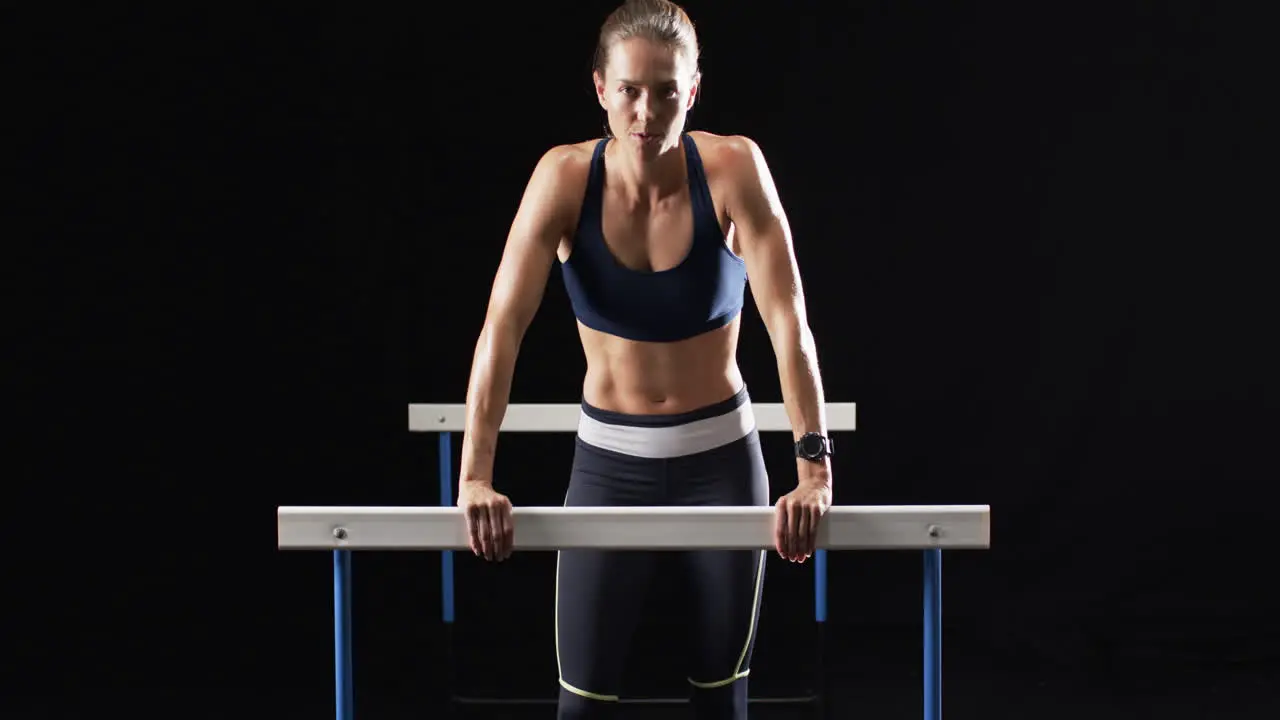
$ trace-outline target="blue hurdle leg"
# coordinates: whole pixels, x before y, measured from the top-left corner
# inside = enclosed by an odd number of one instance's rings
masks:
[[[923,639],[924,651],[924,720],[941,720],[942,714],[941,688],[942,654],[941,621],[942,617],[941,548],[924,549],[924,612],[923,621],[924,635]]]
[[[814,556],[815,564],[814,572],[815,594],[815,621],[823,624],[827,618],[827,558],[825,549],[817,549]]]
[[[354,716],[353,681],[352,674],[353,667],[351,637],[351,552],[347,550],[335,550],[333,554],[334,586],[334,619],[336,720],[353,720]]]
[[[452,481],[451,459],[452,453],[451,432],[440,432],[439,437],[439,485],[440,505],[445,508],[453,505],[451,489]],[[445,549],[442,553],[442,613],[444,623],[451,624],[454,620],[454,576],[452,551]]]
[[[818,549],[814,556],[815,620],[817,624],[817,665],[816,672],[818,676],[815,689],[817,704],[817,717],[823,719],[829,716],[827,676],[825,665],[826,650],[825,625],[827,618],[827,557],[825,549]]]
[[[444,649],[442,654],[448,696],[451,703],[456,691],[453,627],[455,617],[454,596],[454,558],[451,550],[443,550],[441,556],[442,617],[445,632],[442,641]],[[450,432],[439,432],[438,436],[439,478],[439,502],[442,507],[449,507],[453,505],[452,487],[452,437]],[[453,717],[452,705],[445,717]]]

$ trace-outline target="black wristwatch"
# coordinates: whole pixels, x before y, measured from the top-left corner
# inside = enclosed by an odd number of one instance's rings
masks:
[[[816,432],[807,432],[795,444],[795,452],[797,457],[812,461],[817,461],[825,457],[833,456],[833,444],[831,439]]]

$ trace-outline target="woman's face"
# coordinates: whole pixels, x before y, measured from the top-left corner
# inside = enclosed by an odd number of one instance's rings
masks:
[[[633,147],[645,156],[652,156],[678,144],[688,111],[692,106],[697,92],[698,76],[689,54],[639,37],[613,43],[610,49],[604,77],[598,71],[593,75],[599,102],[607,112],[609,126],[615,138]]]

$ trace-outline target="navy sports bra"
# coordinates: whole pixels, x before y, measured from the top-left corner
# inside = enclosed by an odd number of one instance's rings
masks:
[[[564,283],[575,315],[586,326],[605,333],[637,341],[671,342],[689,338],[727,325],[742,311],[747,272],[743,261],[728,248],[715,211],[701,160],[692,139],[686,133],[683,138],[693,214],[693,240],[688,254],[678,266],[664,271],[636,271],[623,266],[605,244],[602,227],[605,137],[594,149],[583,205],[569,257],[561,266]]]

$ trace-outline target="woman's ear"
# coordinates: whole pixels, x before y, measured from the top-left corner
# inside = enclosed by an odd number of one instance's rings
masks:
[[[598,101],[602,108],[607,109],[607,104],[604,97],[605,89],[605,83],[604,78],[598,70],[592,72],[592,78]]]
[[[692,109],[700,92],[700,88],[702,75],[700,71],[695,72],[693,81],[689,96],[688,103],[686,110]]]

